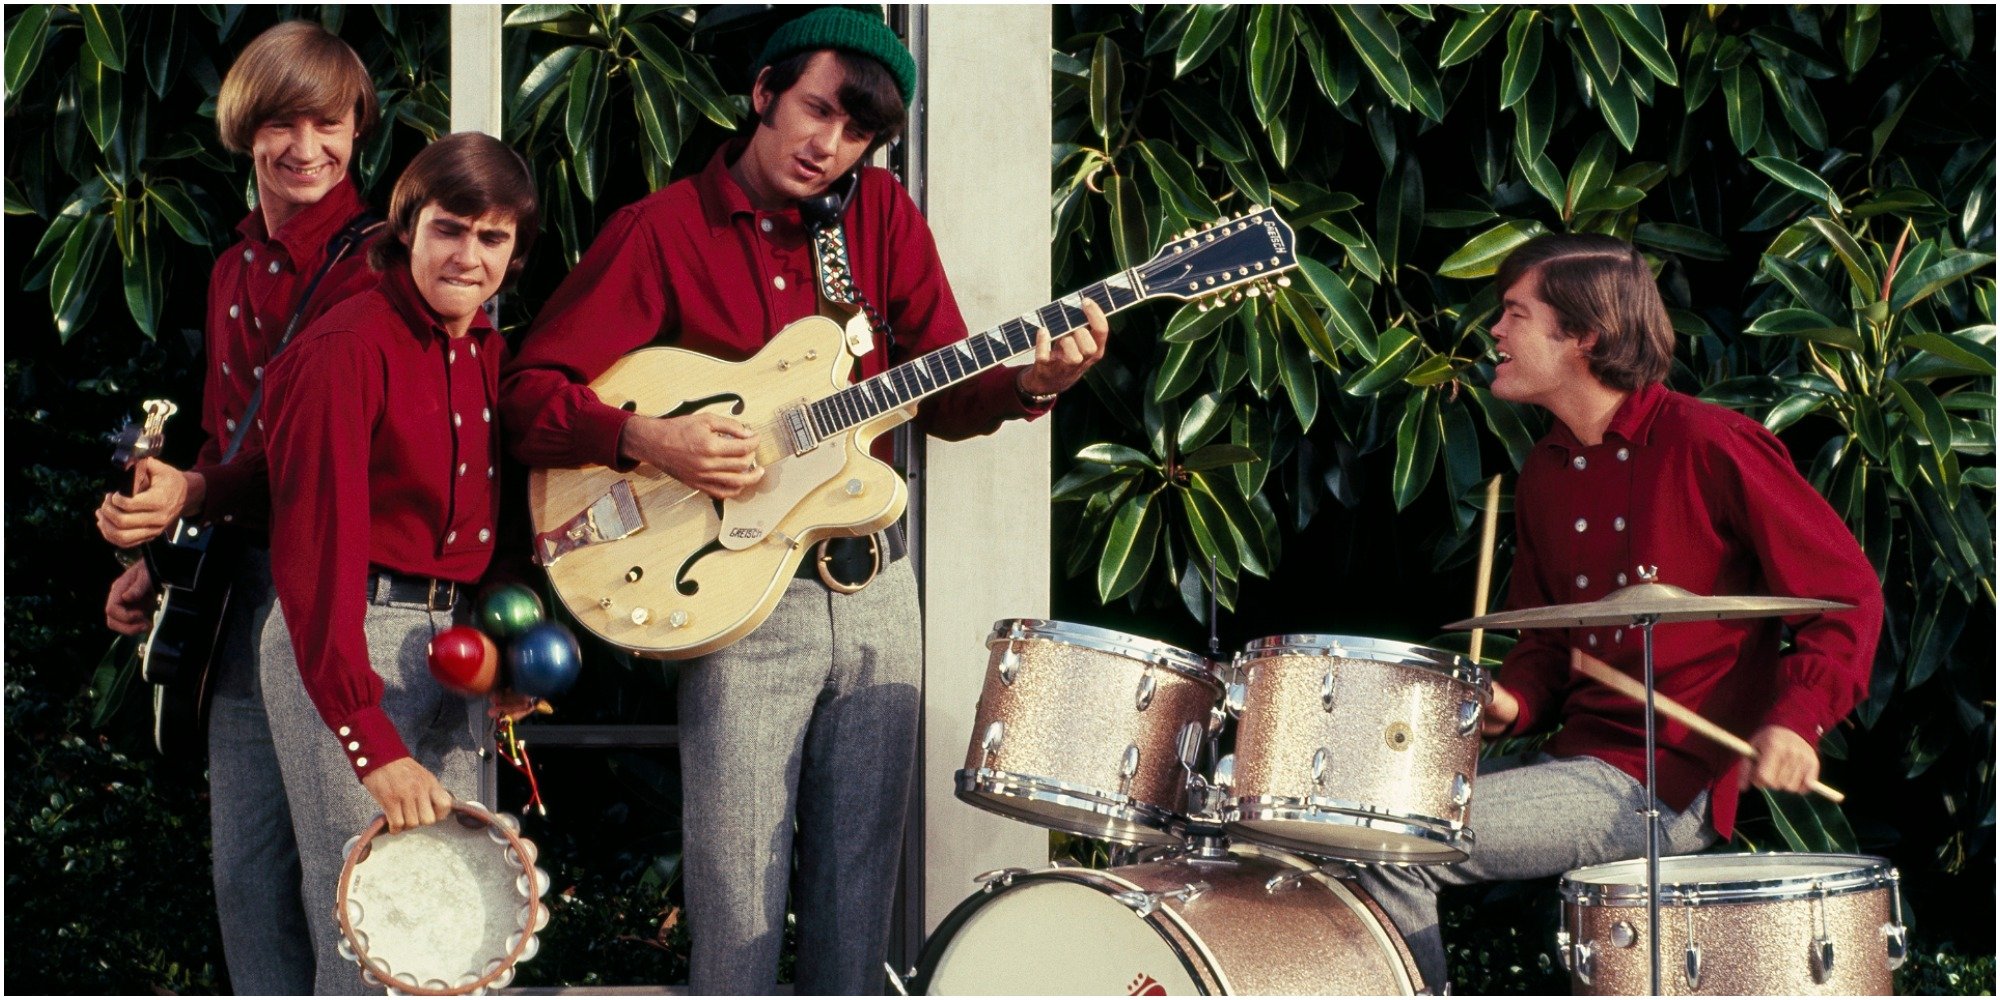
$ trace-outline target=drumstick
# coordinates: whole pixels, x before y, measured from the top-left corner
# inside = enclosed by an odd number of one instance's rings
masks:
[[[1496,538],[1496,526],[1501,476],[1496,474],[1488,483],[1485,498],[1486,503],[1483,520],[1482,537],[1475,596],[1474,618],[1486,615],[1489,593],[1490,577]],[[1480,661],[1484,628],[1477,628],[1471,631],[1469,657],[1475,664]]]
[[[1655,692],[1654,701],[1658,713],[1680,723],[1749,760],[1758,760],[1759,753],[1751,744],[1701,716],[1672,699]],[[1646,698],[1643,684],[1579,649],[1572,649],[1572,668],[1643,704]],[[1810,789],[1837,804],[1844,802],[1844,793],[1815,780]]]

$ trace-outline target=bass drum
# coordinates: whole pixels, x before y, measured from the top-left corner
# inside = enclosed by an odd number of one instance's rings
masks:
[[[927,944],[910,985],[926,995],[1414,995],[1423,985],[1401,937],[1369,897],[1352,882],[1335,879],[1299,857],[1240,844],[1230,851],[1214,850],[1101,871],[1077,868],[1009,869],[982,877],[985,887],[953,910]]]

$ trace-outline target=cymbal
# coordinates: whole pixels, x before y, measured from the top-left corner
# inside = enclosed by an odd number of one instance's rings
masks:
[[[1642,583],[1622,588],[1597,601],[1500,612],[1455,622],[1445,627],[1453,630],[1506,628],[1525,629],[1638,625],[1644,617],[1663,623],[1783,616],[1851,608],[1851,604],[1815,599],[1750,595],[1734,596],[1701,596],[1670,584]]]

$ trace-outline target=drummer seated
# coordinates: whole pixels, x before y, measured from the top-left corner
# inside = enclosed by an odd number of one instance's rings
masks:
[[[1665,388],[1675,336],[1651,269],[1632,245],[1605,235],[1563,234],[1537,237],[1510,254],[1496,277],[1503,311],[1492,329],[1497,360],[1491,391],[1498,399],[1541,406],[1555,419],[1523,464],[1515,495],[1516,549],[1508,607],[1518,609],[1597,601],[1650,575],[1698,595],[1781,595],[1839,601],[1853,610],[1791,617],[1660,624],[1653,635],[1656,690],[1748,740],[1759,754],[1753,767],[1685,727],[1661,725],[1653,761],[1658,800],[1648,799],[1644,707],[1571,670],[1572,650],[1589,654],[1634,677],[1642,676],[1644,635],[1630,625],[1528,630],[1504,661],[1481,725],[1488,738],[1559,729],[1539,751],[1482,762],[1469,820],[1477,841],[1471,859],[1457,864],[1368,871],[1363,881],[1402,929],[1429,982],[1441,985],[1446,971],[1434,896],[1440,886],[1548,876],[1647,853],[1646,810],[1658,809],[1663,854],[1694,853],[1733,833],[1739,790],[1752,785],[1802,794],[1819,775],[1817,743],[1865,694],[1884,606],[1875,574],[1849,529],[1798,471],[1783,445],[1753,419]],[[1781,651],[1781,632],[1789,626],[1792,646]]]

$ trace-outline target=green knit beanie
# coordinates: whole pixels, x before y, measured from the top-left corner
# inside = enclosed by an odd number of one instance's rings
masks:
[[[767,66],[797,52],[824,49],[840,49],[872,58],[889,70],[906,105],[912,101],[916,85],[916,69],[913,57],[880,16],[848,7],[827,6],[784,24],[771,36],[751,71],[755,74]]]

